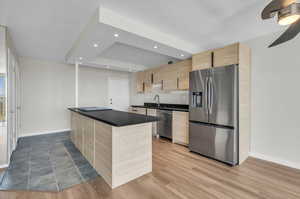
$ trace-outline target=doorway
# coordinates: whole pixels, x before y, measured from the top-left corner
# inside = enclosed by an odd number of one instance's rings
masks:
[[[127,113],[129,106],[130,102],[129,97],[129,79],[127,78],[120,78],[112,77],[108,79],[108,103],[109,107],[115,110],[124,111],[126,111]]]

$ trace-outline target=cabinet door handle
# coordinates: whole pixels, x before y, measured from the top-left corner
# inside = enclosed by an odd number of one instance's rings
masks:
[[[177,78],[177,89],[179,89],[179,78]]]
[[[214,52],[212,52],[211,55],[211,59],[212,67],[214,67]]]
[[[151,77],[151,84],[153,84],[154,80],[154,76],[152,72]]]

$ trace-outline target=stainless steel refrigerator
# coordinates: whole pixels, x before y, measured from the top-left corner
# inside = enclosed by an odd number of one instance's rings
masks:
[[[234,165],[238,164],[238,65],[228,65],[230,66],[219,67],[190,72],[189,109],[189,149],[200,154],[229,164]]]

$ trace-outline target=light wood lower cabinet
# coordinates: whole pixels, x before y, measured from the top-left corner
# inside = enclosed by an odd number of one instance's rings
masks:
[[[76,113],[71,112],[71,130],[70,137],[71,141],[75,144],[75,147],[76,145],[75,141],[76,143]]]
[[[141,176],[152,171],[152,137],[151,133],[152,127],[151,123],[141,124],[122,127],[114,127],[98,121],[95,121],[95,162],[94,167],[96,170],[112,188],[114,188],[126,183],[131,180]]]
[[[83,118],[82,121],[84,135],[83,140],[84,140],[83,149],[83,153],[84,155],[91,165],[95,164],[94,163],[94,127],[94,121],[91,119],[87,118]]]
[[[76,118],[76,146],[82,154],[83,152],[83,146],[84,142],[83,137],[84,136],[82,121],[82,117],[81,115],[77,115]]]
[[[187,112],[183,112],[173,111],[172,129],[172,139],[173,143],[176,143],[184,145],[188,145],[189,143],[189,113]]]
[[[112,126],[99,122],[95,122],[95,162],[94,167],[96,171],[100,174],[109,185],[112,185],[112,174],[111,176],[112,170]]]
[[[152,123],[149,123],[119,127],[112,126],[99,121],[94,120],[73,112],[71,114],[71,138],[73,142],[83,155],[103,178],[107,184],[109,184],[111,188],[117,187],[152,171]]]

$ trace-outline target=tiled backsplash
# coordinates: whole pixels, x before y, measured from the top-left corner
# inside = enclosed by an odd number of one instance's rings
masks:
[[[157,93],[160,97],[160,102],[162,103],[181,104],[188,104],[188,91],[173,91],[175,92],[164,93],[160,92],[156,92],[143,94],[135,94],[131,96],[131,100],[130,101],[131,105],[141,105],[145,103],[146,102],[154,102],[153,98]]]

